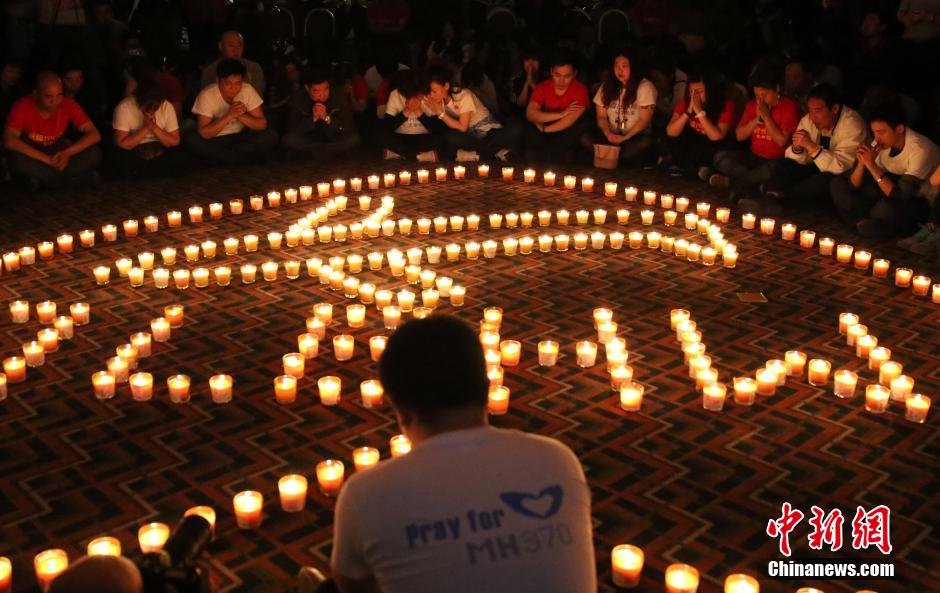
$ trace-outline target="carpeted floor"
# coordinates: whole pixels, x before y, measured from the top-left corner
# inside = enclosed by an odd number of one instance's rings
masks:
[[[728,383],[795,348],[858,372],[862,387],[878,379],[837,333],[839,312],[855,311],[928,397],[940,394],[940,305],[793,244],[742,229],[736,214],[723,231],[741,252],[738,268],[707,267],[652,250],[588,250],[443,263],[429,267],[467,287],[466,306],[438,308],[477,324],[486,305],[505,309],[502,337],[523,342],[522,363],[506,370],[505,384],[512,389],[510,412],[491,423],[560,438],[579,455],[592,488],[600,590],[611,591],[609,549],[619,542],[642,546],[647,562],[639,591],[661,591],[664,568],[676,560],[698,567],[704,593],[716,593],[729,572],[745,571],[760,576],[762,592],[783,593],[811,584],[829,593],[869,589],[889,593],[931,590],[940,579],[939,430],[935,410],[923,426],[906,421],[897,401],[882,416],[865,412],[863,395],[845,401],[798,378],[749,408],[728,402],[721,413],[704,411],[669,325],[669,310],[689,308],[723,381]],[[603,198],[600,189],[606,179],[716,203],[716,193],[699,183],[640,171],[592,172],[600,182],[593,195],[513,182],[478,178],[372,192],[395,196],[395,217],[480,214],[482,231],[334,242],[273,252],[263,244],[267,231],[283,231],[322,199],[166,229],[165,212],[323,180],[382,173],[391,166],[372,161],[320,165],[296,162],[189,174],[179,179],[110,181],[93,191],[30,196],[3,188],[2,251],[84,229],[153,214],[161,216],[161,231],[84,249],[0,277],[0,358],[12,355],[41,328],[34,316],[27,325],[12,325],[5,304],[13,300],[91,303],[92,319],[0,403],[0,554],[12,557],[16,592],[33,588],[32,555],[47,547],[63,547],[76,559],[91,538],[106,533],[120,538],[129,556],[136,551],[136,529],[149,520],[174,524],[186,507],[209,504],[219,512],[217,535],[207,556],[218,591],[273,592],[287,591],[299,565],[328,565],[333,502],[315,492],[303,513],[286,514],[277,506],[277,478],[293,471],[312,477],[315,463],[330,456],[351,464],[351,449],[368,443],[388,455],[388,439],[398,432],[389,408],[366,409],[359,403],[357,382],[377,375],[368,355],[368,337],[386,333],[375,307],[370,307],[365,328],[350,331],[357,339],[354,359],[339,364],[326,346],[308,365],[295,405],[276,404],[271,387],[283,354],[294,351],[314,302],[349,303],[310,277],[242,285],[181,291],[131,287],[112,270],[112,285],[96,287],[90,270],[146,250],[183,246],[210,239],[219,243],[220,256],[182,268],[347,254],[540,234],[540,228],[489,230],[487,213],[607,208],[606,232],[641,230],[638,204]],[[809,550],[805,520],[791,537],[796,556],[857,558],[895,562],[897,578],[868,581],[769,580],[765,563],[778,558],[776,542],[764,530],[786,500],[809,515],[810,505],[844,511],[847,531],[856,507],[890,506],[892,555],[843,548],[837,555]],[[153,402],[133,402],[124,385],[110,402],[94,399],[90,378],[120,346],[173,302],[186,305],[186,324],[140,364],[158,384]],[[593,336],[592,309],[610,306],[646,394],[641,413],[621,411],[602,362],[586,370],[575,365],[574,342]],[[852,236],[819,212],[781,218],[862,248],[936,278],[929,262]],[[264,524],[256,531],[237,530],[230,503],[234,492],[257,489],[266,495]],[[342,404],[328,408],[317,402],[315,378],[335,373],[344,381]],[[169,403],[165,379],[178,372],[193,377],[193,401],[187,405]],[[234,400],[222,406],[210,402],[207,381],[218,372],[235,377]],[[252,233],[263,237],[258,253],[221,256],[222,239]],[[535,344],[546,337],[560,341],[563,355],[556,367],[538,367]],[[384,270],[359,273],[359,279],[397,290],[406,284]],[[363,216],[351,199],[350,208],[329,220],[347,225]],[[693,239],[692,232],[663,226],[659,208],[653,230]],[[767,303],[741,303],[739,292],[763,292]],[[347,331],[341,307],[327,337]],[[633,211],[628,225],[615,224],[618,207]],[[558,173],[585,174],[586,168],[559,166]],[[552,223],[550,234],[578,231]]]

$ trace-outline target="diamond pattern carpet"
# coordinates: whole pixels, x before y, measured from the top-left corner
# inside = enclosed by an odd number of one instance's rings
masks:
[[[940,395],[940,305],[794,243],[742,229],[736,212],[722,231],[741,253],[737,268],[709,267],[644,247],[539,253],[467,260],[425,266],[467,288],[466,304],[458,309],[443,298],[438,309],[477,324],[488,305],[505,309],[501,337],[523,342],[521,365],[504,369],[512,393],[509,414],[491,418],[492,424],[557,437],[578,453],[591,486],[600,590],[612,591],[609,551],[618,542],[642,546],[647,557],[639,591],[663,591],[663,570],[674,561],[688,562],[702,573],[701,592],[716,593],[728,573],[742,571],[758,576],[763,591],[784,593],[812,584],[829,593],[869,589],[887,593],[934,590],[940,579],[940,463],[940,433],[935,409],[921,426],[905,420],[901,402],[879,416],[865,411],[863,389],[878,378],[838,333],[838,313],[853,311],[916,382],[915,392]],[[290,203],[168,229],[164,213],[255,194],[390,169],[380,162],[345,162],[325,167],[302,163],[199,172],[174,180],[109,182],[97,190],[30,197],[10,194],[0,226],[3,252],[73,232],[131,218],[159,215],[160,231],[82,247],[0,278],[0,358],[12,356],[41,329],[33,310],[29,324],[12,324],[5,304],[14,300],[90,303],[93,318],[0,402],[0,553],[14,560],[14,591],[35,590],[31,557],[44,548],[63,547],[74,561],[92,537],[108,533],[120,539],[128,556],[137,552],[136,528],[153,520],[174,525],[185,509],[203,503],[218,511],[217,535],[207,556],[216,590],[270,593],[288,590],[300,565],[328,566],[333,502],[316,491],[302,513],[283,513],[277,502],[277,478],[290,472],[313,476],[316,462],[335,457],[352,469],[351,449],[371,444],[388,457],[388,439],[398,432],[389,407],[364,408],[358,397],[358,382],[377,377],[367,338],[387,333],[373,305],[362,329],[348,329],[343,306],[352,302],[302,271],[299,279],[242,285],[234,272],[231,286],[156,290],[149,275],[143,287],[133,288],[112,268],[116,259],[172,246],[179,250],[177,269],[229,265],[275,261],[355,254],[541,234],[540,227],[490,230],[487,214],[570,209],[572,225],[549,227],[548,233],[655,231],[708,244],[693,232],[663,225],[661,207],[651,228],[640,225],[641,203],[603,198],[603,180],[684,196],[718,205],[717,196],[698,183],[636,171],[596,172],[599,187],[590,194],[521,183],[500,181],[497,166],[485,181],[470,166],[466,180],[361,192],[395,197],[394,218],[479,214],[481,230],[373,238],[269,250],[264,238],[268,231],[281,231],[325,200]],[[806,521],[790,537],[797,557],[857,557],[896,565],[897,578],[865,581],[770,580],[765,563],[779,558],[776,541],[764,534],[768,520],[777,518],[785,500],[809,515],[810,505],[843,510],[849,523],[856,507],[890,506],[893,554],[842,549],[837,555],[808,549]],[[859,372],[860,395],[845,400],[798,377],[749,408],[727,402],[722,412],[705,411],[668,322],[673,308],[690,309],[723,382],[754,372],[792,348]],[[154,400],[136,403],[122,384],[113,400],[95,400],[90,378],[120,346],[173,303],[185,304],[186,322],[139,364],[154,375]],[[600,353],[596,366],[584,369],[575,365],[575,341],[595,338],[592,309],[611,307],[645,397],[639,414],[621,411]],[[336,304],[327,337],[350,332],[356,339],[354,359],[337,363],[327,341],[308,365],[294,405],[276,404],[272,384],[318,301]],[[924,261],[911,260],[889,246],[868,244],[827,222],[825,212],[785,219],[935,277]],[[265,494],[265,519],[259,530],[238,530],[232,510],[232,494],[249,488]],[[335,407],[319,404],[315,378],[334,374],[343,380],[342,402]],[[191,403],[171,404],[164,381],[176,372],[193,377]],[[232,403],[212,404],[207,379],[220,372],[235,379]],[[181,249],[206,240],[217,241],[220,255],[210,261],[186,262]],[[261,236],[258,253],[221,254],[224,237]],[[551,337],[562,345],[558,366],[538,367],[536,344]],[[396,291],[407,286],[403,278],[366,268],[357,278]],[[574,211],[607,208],[607,223],[575,226]],[[348,206],[328,224],[362,220],[353,191]],[[90,271],[96,265],[112,265],[111,285],[97,287]],[[767,303],[741,303],[738,292],[763,292]],[[630,208],[630,223],[619,225],[614,212]],[[558,167],[561,173],[588,173],[577,167]]]

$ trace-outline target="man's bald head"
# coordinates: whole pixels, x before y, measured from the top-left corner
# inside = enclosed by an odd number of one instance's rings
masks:
[[[35,91],[41,92],[50,85],[56,84],[60,85],[62,84],[62,80],[60,76],[54,72],[49,71],[45,71],[37,74],[35,85]]]
[[[53,581],[47,593],[143,593],[143,586],[141,574],[136,565],[127,558],[112,556],[85,556],[73,564]]]
[[[39,74],[36,79],[34,95],[36,100],[37,106],[42,112],[49,113],[56,111],[61,104],[64,96],[62,80],[56,73],[47,71]]]
[[[219,43],[219,50],[223,57],[229,59],[241,59],[244,51],[244,41],[242,35],[236,31],[226,31],[222,36]]]

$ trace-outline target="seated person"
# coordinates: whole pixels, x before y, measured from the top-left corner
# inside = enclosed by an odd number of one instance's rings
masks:
[[[381,139],[385,159],[397,159],[415,156],[420,162],[437,162],[446,126],[425,107],[424,100],[427,93],[427,83],[416,73],[410,70],[399,73],[398,87],[391,91],[382,120],[384,129]]]
[[[764,216],[775,216],[780,213],[782,204],[817,204],[829,199],[829,186],[832,179],[852,169],[859,145],[865,142],[867,131],[865,122],[857,112],[843,104],[840,91],[828,84],[819,84],[807,94],[808,113],[802,118],[783,159],[774,162],[770,178],[765,185],[764,197],[759,201],[751,204],[740,203],[743,208]]]
[[[715,156],[714,165],[718,172],[709,178],[709,185],[723,188],[732,187],[737,197],[754,192],[770,178],[771,167],[774,161],[784,158],[785,151],[800,119],[799,107],[793,99],[781,95],[776,73],[770,68],[757,67],[751,81],[755,98],[749,101],[735,130],[737,142],[750,141],[749,149],[732,149],[719,151]]]
[[[722,90],[721,85],[708,78],[702,72],[693,71],[689,73],[685,96],[679,100],[666,127],[666,160],[671,171],[696,175],[705,182],[713,172],[711,168],[715,153],[724,145],[734,120],[735,106],[733,99],[727,98]]]
[[[91,555],[82,557],[72,564],[61,574],[52,581],[48,589],[48,593],[87,593],[93,591],[97,593],[143,593],[144,589],[143,580],[140,571],[132,561],[124,557],[118,556]]]
[[[187,144],[193,152],[208,163],[237,164],[269,159],[278,139],[276,133],[267,127],[267,120],[262,109],[263,100],[252,85],[244,82],[245,66],[235,59],[224,59],[217,64],[217,82],[203,89],[197,97],[192,111],[197,117],[197,128],[187,136]]]
[[[100,178],[96,170],[102,159],[100,148],[96,145],[102,140],[97,129],[79,105],[73,99],[64,98],[62,80],[53,72],[44,72],[38,75],[34,93],[19,100],[13,106],[7,119],[4,134],[4,147],[9,151],[8,166],[12,175],[24,179],[32,191],[42,187],[57,188],[68,184],[85,183],[96,184]],[[66,135],[70,125],[81,135],[75,142],[70,141]]]
[[[138,79],[132,94],[121,101],[115,109],[112,124],[115,148],[112,161],[117,168],[126,174],[141,175],[165,175],[175,173],[185,165],[186,159],[179,147],[180,133],[176,113],[155,77]]]
[[[541,50],[535,46],[529,46],[521,53],[521,71],[511,78],[508,85],[508,96],[506,102],[511,107],[508,111],[513,114],[521,114],[527,108],[531,94],[536,86],[546,78],[541,66]]]
[[[356,131],[353,110],[341,89],[334,90],[327,70],[316,69],[306,73],[302,77],[302,92],[295,94],[291,101],[288,130],[283,139],[284,145],[294,151],[324,159],[329,159],[343,154],[360,144],[360,138]]]
[[[448,130],[445,134],[449,154],[456,153],[459,162],[479,160],[478,150],[505,162],[519,140],[517,128],[504,128],[471,90],[464,88],[451,88],[449,71],[438,66],[429,73],[430,83],[429,93],[424,99],[423,106],[447,126]]]
[[[376,468],[353,475],[341,489],[336,505],[331,567],[336,587],[343,592],[380,591],[384,593],[587,592],[597,591],[592,535],[590,491],[578,460],[569,448],[555,439],[487,426],[488,384],[483,353],[474,329],[453,317],[437,315],[403,324],[391,337],[379,365],[379,374],[402,431],[414,445],[409,454],[380,463]],[[441,520],[449,526],[446,534],[435,536],[428,528]]]
[[[912,232],[918,224],[926,220],[930,211],[929,200],[936,198],[937,188],[930,185],[928,179],[940,163],[940,149],[929,139],[904,125],[901,108],[888,103],[873,111],[869,125],[875,139],[871,146],[862,142],[857,149],[857,164],[849,177],[842,176],[831,179],[830,188],[833,202],[844,221],[855,225],[861,236],[877,238]]]
[[[584,122],[582,118],[588,103],[588,88],[578,80],[573,55],[568,52],[559,52],[552,61],[550,78],[538,84],[532,92],[526,110],[526,118],[530,124],[525,125],[523,132],[526,160],[549,160],[553,158],[570,159],[582,133]]]
[[[655,86],[649,80],[633,75],[633,68],[636,62],[627,50],[613,51],[613,60],[603,83],[594,96],[597,130],[582,137],[582,144],[593,153],[595,144],[605,144],[620,147],[620,160],[630,162],[634,162],[648,156],[652,147],[651,124],[656,105],[657,93]]]
[[[927,221],[915,234],[898,242],[898,246],[919,255],[930,256],[939,256],[935,265],[940,266],[940,199],[935,195],[940,187],[940,163],[928,180],[935,194]]]
[[[266,78],[262,67],[256,62],[244,58],[244,40],[241,34],[236,31],[226,31],[222,35],[218,45],[221,56],[202,69],[201,84],[203,88],[215,83],[217,75],[217,66],[222,60],[231,59],[237,60],[244,66],[246,73],[244,81],[251,85],[259,95],[264,96],[266,91]]]

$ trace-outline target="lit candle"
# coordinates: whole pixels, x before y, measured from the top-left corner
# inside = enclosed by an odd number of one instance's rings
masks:
[[[819,251],[820,255],[827,256],[831,256],[835,247],[835,242],[832,238],[826,237],[820,239],[818,243],[819,247]]]
[[[887,409],[890,397],[890,390],[881,385],[867,385],[865,392],[865,409],[871,413],[884,413]]]
[[[910,286],[913,274],[912,270],[908,268],[897,268],[895,274],[895,285],[899,287],[906,287]]]
[[[775,219],[771,218],[761,218],[760,223],[760,233],[767,235],[772,235],[774,231],[775,225]]]
[[[788,376],[798,377],[803,375],[807,357],[804,352],[793,350],[785,352],[785,362]]]
[[[114,397],[116,380],[115,375],[108,371],[100,371],[92,374],[92,381],[95,397],[98,399],[109,399]]]
[[[261,526],[263,515],[263,497],[261,493],[256,491],[241,491],[233,497],[233,504],[237,525],[241,529],[255,529]]]
[[[890,388],[890,399],[897,401],[906,401],[910,396],[913,391],[914,381],[911,377],[905,375],[901,375],[892,379],[889,384]]]
[[[352,335],[338,335],[333,338],[334,355],[338,361],[344,361],[349,360],[353,357],[355,343]]]
[[[231,376],[223,374],[211,376],[209,383],[211,395],[213,402],[219,404],[230,402],[232,398],[233,384],[233,380]]]
[[[323,405],[335,405],[340,402],[341,392],[341,378],[334,376],[323,376],[318,381],[318,388],[320,400]]]
[[[144,372],[139,372],[129,376],[129,382],[132,398],[136,401],[147,401],[151,399],[153,387],[153,378],[152,374]]]
[[[746,230],[754,229],[756,221],[756,216],[751,213],[746,213],[742,215],[742,228]]]
[[[215,530],[216,518],[216,512],[212,507],[206,506],[197,506],[187,509],[184,513],[184,517],[197,516],[201,517],[207,521],[213,534]]]
[[[429,182],[430,174],[428,170],[422,169],[417,170],[417,175],[419,184],[426,184]]]
[[[757,381],[749,377],[734,377],[734,400],[736,404],[748,406],[753,405],[758,385]]]
[[[931,399],[921,394],[914,394],[906,400],[905,407],[905,419],[912,422],[919,423],[924,423],[931,404]]]
[[[878,338],[869,334],[857,338],[855,346],[856,350],[856,356],[860,358],[867,359],[869,356],[871,350],[878,345]]]
[[[20,248],[19,252],[21,263],[21,265],[31,265],[35,263],[35,254],[36,252],[34,248],[30,246],[25,246]]]
[[[367,380],[360,383],[360,392],[363,404],[364,407],[369,408],[380,406],[383,401],[384,390],[381,384],[378,380]]]
[[[53,580],[66,570],[69,564],[67,553],[61,549],[48,549],[34,556],[34,567],[36,578],[38,582],[40,590],[47,591]]]
[[[11,321],[15,324],[22,324],[28,322],[30,313],[30,306],[27,301],[17,300],[10,303],[9,308],[11,317]]]
[[[555,180],[556,176],[554,172],[550,171],[546,171],[543,176],[543,181],[545,186],[552,186],[555,184]]]
[[[879,278],[886,278],[888,274],[890,267],[890,261],[885,259],[876,259],[873,264],[872,269],[872,276]]]
[[[148,553],[159,552],[163,547],[170,535],[170,528],[166,524],[154,522],[141,526],[138,531],[138,541],[140,549],[142,553]]]
[[[872,257],[870,252],[861,250],[855,252],[854,257],[854,267],[857,269],[867,269],[870,263]]]
[[[811,385],[818,386],[825,385],[828,381],[829,374],[831,369],[831,363],[825,360],[819,359],[813,359],[809,361],[808,381]]]
[[[500,343],[500,351],[502,363],[503,366],[518,366],[521,354],[521,346],[520,342],[513,340],[505,340]]]
[[[42,343],[35,341],[25,343],[22,347],[23,357],[27,366],[33,368],[41,366],[45,363],[45,349]]]
[[[848,328],[859,323],[859,316],[853,313],[848,313],[846,312],[839,315],[839,333],[842,335],[846,335]]]
[[[104,536],[95,538],[88,543],[86,550],[88,556],[100,555],[109,556],[121,556],[121,545],[119,540],[113,537]]]
[[[40,259],[45,260],[51,259],[54,255],[54,251],[55,247],[54,243],[47,241],[38,243],[37,248]],[[12,255],[17,257],[17,266],[19,262],[18,255],[14,253]],[[90,231],[92,234],[92,240],[94,237],[94,231]],[[6,264],[6,255],[4,255],[4,260]],[[8,271],[12,271],[8,267]]]
[[[137,349],[133,344],[127,343],[116,348],[116,355],[127,363],[129,369],[135,369],[137,366],[137,362],[139,353]]]
[[[903,365],[894,361],[887,361],[881,364],[879,371],[879,382],[883,385],[890,385],[894,379],[901,376],[903,372]]]
[[[624,411],[633,412],[639,411],[641,407],[644,391],[644,385],[632,382],[621,385],[620,390],[620,403],[621,407]]]
[[[186,375],[179,374],[171,376],[167,380],[167,384],[171,402],[176,403],[183,403],[189,400],[191,379]],[[230,392],[231,385],[228,386]]]
[[[301,511],[305,508],[308,488],[307,480],[304,476],[297,474],[289,474],[280,478],[278,482],[279,497],[282,510],[286,512],[296,512]]]
[[[95,231],[90,229],[85,229],[79,232],[80,243],[84,247],[93,247],[95,243]],[[145,226],[146,224],[146,218],[145,220]]]
[[[854,347],[858,338],[868,334],[868,330],[867,326],[860,324],[856,324],[848,327],[846,331],[846,339],[847,345]]]
[[[183,269],[173,270],[173,277],[176,288],[182,290],[186,290],[189,285],[191,275],[189,270]]]
[[[8,557],[0,556],[0,593],[10,593],[12,590],[12,565]]]
[[[625,200],[631,202],[636,200],[638,192],[637,188],[632,186],[624,187]]]
[[[74,245],[74,240],[71,234],[62,234],[57,237],[56,241],[59,249],[64,253],[72,253]],[[106,236],[105,240],[115,240],[113,239],[109,239]],[[115,239],[116,237],[116,228],[114,231]]]
[[[361,447],[353,450],[353,458],[356,471],[363,471],[374,468],[377,464],[380,458],[380,455],[378,450],[372,447]]]
[[[579,341],[576,346],[577,358],[577,365],[583,368],[593,367],[596,361],[597,345],[593,342],[584,340],[586,341]]]
[[[450,290],[450,302],[452,306],[456,307],[460,307],[464,305],[465,295],[466,291],[464,287],[459,285],[454,285]]]
[[[723,383],[714,382],[703,387],[703,408],[710,411],[721,411],[723,407],[726,395],[726,387]]]
[[[3,255],[3,261],[5,269],[9,272],[14,272],[20,269],[20,257],[18,253],[14,252],[8,252]]]
[[[328,459],[317,464],[316,469],[317,479],[321,493],[328,497],[336,496],[343,485],[344,477],[344,464],[338,460]]]
[[[399,457],[410,452],[412,448],[412,444],[409,438],[403,434],[399,434],[390,439],[390,448],[392,457]]]
[[[297,379],[289,375],[283,375],[274,379],[274,383],[275,397],[278,404],[289,404],[294,402],[296,398]]]
[[[834,378],[834,394],[840,398],[849,398],[854,397],[858,378],[857,373],[843,369],[836,371]]]
[[[165,342],[170,339],[171,331],[171,325],[169,321],[163,317],[152,319],[151,324],[151,329],[153,340],[156,342]]]
[[[488,401],[487,408],[490,415],[504,415],[508,410],[510,395],[509,387],[501,386],[491,386],[488,393]]]
[[[913,277],[912,284],[912,293],[916,296],[927,296],[931,285],[931,278],[921,275]]]
[[[758,581],[753,577],[743,574],[732,574],[725,579],[724,586],[724,593],[759,593],[760,589]]]
[[[837,262],[844,264],[850,263],[852,256],[854,248],[852,245],[843,244],[839,244],[836,248],[836,256]]]
[[[36,307],[37,317],[40,324],[49,325],[53,323],[56,315],[56,311],[57,307],[55,302],[49,301],[44,301],[37,304]]]
[[[777,371],[774,369],[765,367],[756,373],[757,393],[764,396],[771,396],[775,394],[779,379]]]
[[[378,362],[383,352],[387,343],[387,338],[384,336],[374,336],[369,339],[370,351],[370,355],[373,362]]]
[[[665,581],[667,593],[696,593],[699,582],[699,572],[693,567],[686,564],[672,564],[667,569],[665,573]]]

